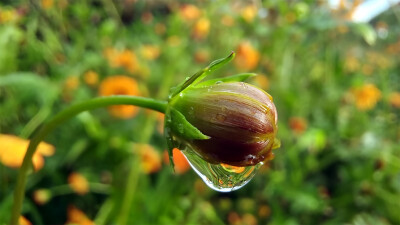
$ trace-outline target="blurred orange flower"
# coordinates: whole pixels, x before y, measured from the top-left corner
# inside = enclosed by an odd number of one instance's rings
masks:
[[[124,95],[129,95],[134,96],[139,95],[139,90],[138,85],[135,79],[126,76],[120,75],[115,75],[117,76],[112,76],[105,79],[100,83],[99,88],[99,96]],[[108,108],[112,115],[118,118],[127,119],[135,116],[138,111],[137,107],[129,105],[115,105],[117,106],[112,106]]]
[[[301,134],[306,130],[308,125],[307,126],[307,122],[304,118],[298,117],[291,117],[289,121],[289,125],[292,131],[297,134]]]
[[[244,7],[241,12],[241,17],[248,23],[254,22],[253,21],[257,14],[257,8],[253,5],[249,5],[245,7]]]
[[[260,53],[248,42],[243,42],[241,43],[240,43],[236,51],[237,55],[234,62],[238,69],[243,70],[251,70],[257,67],[258,64],[260,59]]]
[[[84,212],[72,205],[68,207],[67,212],[67,220],[66,224],[70,224],[87,225],[94,225],[94,222],[87,217]]]
[[[138,146],[138,152],[141,158],[141,166],[144,173],[149,174],[157,172],[161,169],[161,157],[158,151],[155,150],[151,145],[145,144],[136,145]]]
[[[79,173],[73,172],[75,173],[71,173],[68,178],[68,183],[71,189],[75,192],[80,195],[83,195],[89,192],[89,183],[86,178]]]
[[[200,18],[194,25],[192,32],[193,37],[197,39],[203,39],[208,35],[210,28],[210,20],[204,17],[202,18]]]
[[[396,108],[400,108],[400,92],[392,92],[389,96],[389,101],[392,106]]]
[[[186,158],[180,150],[176,148],[173,149],[173,153],[174,169],[176,174],[182,174],[186,172],[190,169],[190,166]],[[169,165],[169,156],[167,151],[164,151],[164,163],[168,165]]]
[[[16,136],[4,134],[0,134],[0,162],[9,167],[15,168],[20,167],[22,163],[29,144],[29,140],[22,139]],[[36,151],[33,156],[32,160],[35,170],[40,170],[44,165],[44,160],[43,156],[49,156],[53,155],[55,150],[54,146],[44,142],[41,142],[38,146]]]
[[[34,202],[39,205],[43,205],[47,203],[51,198],[51,192],[49,190],[45,189],[37,189],[39,190],[35,190],[32,197],[33,197]]]
[[[42,8],[46,10],[51,8],[52,6],[53,8],[53,2],[54,4],[53,0],[41,0],[41,4]]]
[[[21,215],[19,218],[19,222],[18,220],[19,225],[32,225],[32,223],[27,219],[23,216]]]
[[[152,45],[144,45],[141,49],[141,54],[145,59],[149,60],[153,60],[158,58],[160,54],[160,48],[158,46]]]
[[[108,60],[111,67],[116,67],[114,68],[122,67],[124,68],[131,73],[136,73],[139,67],[139,66],[137,58],[134,52],[126,49],[121,51],[112,48],[109,48],[105,49],[104,54],[107,59]]]
[[[366,84],[361,87],[355,88],[352,89],[351,92],[355,100],[356,106],[356,107],[361,110],[368,110],[374,108],[377,102],[380,100],[381,96],[381,91],[373,84]]]
[[[98,83],[99,78],[98,80],[99,75],[95,72],[91,70],[85,73],[83,77],[86,84],[88,84],[90,86],[96,86]]]
[[[266,218],[270,216],[271,212],[271,210],[269,206],[267,205],[261,205],[258,210],[258,216],[261,218]]]
[[[184,21],[188,21],[198,19],[201,15],[201,11],[194,5],[188,4],[186,4],[182,6],[181,5],[179,13],[182,18]]]

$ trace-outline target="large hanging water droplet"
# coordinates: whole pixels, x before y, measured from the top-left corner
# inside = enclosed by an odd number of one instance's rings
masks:
[[[211,164],[204,160],[191,149],[188,147],[181,152],[186,156],[192,168],[202,179],[208,186],[214,190],[221,192],[230,192],[239,189],[247,184],[254,176],[262,164],[262,162],[254,166],[240,167],[233,166],[226,164]]]

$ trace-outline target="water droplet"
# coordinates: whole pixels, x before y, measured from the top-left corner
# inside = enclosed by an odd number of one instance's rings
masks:
[[[183,97],[183,93],[182,92],[178,94],[180,95],[178,96]]]
[[[215,85],[216,84],[220,84],[224,82],[220,81],[216,81]]]
[[[239,189],[247,184],[254,176],[262,164],[262,162],[254,166],[241,167],[233,166],[226,164],[213,164],[209,163],[204,160],[190,148],[186,147],[185,151],[182,151],[186,158],[188,159],[189,163],[193,169],[211,189],[221,192],[230,192]]]

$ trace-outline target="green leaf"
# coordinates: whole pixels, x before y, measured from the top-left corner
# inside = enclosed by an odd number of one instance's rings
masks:
[[[356,31],[360,34],[369,45],[374,45],[376,41],[377,37],[377,34],[372,26],[368,24],[364,23],[358,23],[360,24],[355,24]]]
[[[234,75],[223,78],[219,78],[205,81],[198,84],[200,86],[206,86],[215,84],[219,82],[227,83],[232,82],[242,82],[251,77],[253,77],[257,75],[254,73],[242,73],[240,74]]]
[[[235,54],[233,51],[230,55],[225,58],[220,59],[216,60],[211,63],[205,68],[202,69],[190,77],[188,78],[183,82],[175,87],[172,88],[169,96],[169,100],[175,96],[191,85],[194,85],[198,83],[203,79],[209,74],[231,61],[235,56]]]
[[[170,109],[171,117],[172,122],[167,125],[172,129],[172,131],[176,134],[183,139],[188,140],[195,140],[193,139],[199,140],[203,140],[208,139],[211,137],[205,135],[188,121],[186,119],[184,115],[177,110],[175,109]]]

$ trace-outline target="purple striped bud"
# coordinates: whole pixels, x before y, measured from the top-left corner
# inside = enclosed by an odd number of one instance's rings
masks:
[[[222,163],[234,166],[252,166],[267,159],[271,152],[272,148],[278,144],[275,138],[277,131],[277,112],[271,96],[262,90],[254,86],[242,82],[218,83],[206,86],[201,84],[188,88],[178,94],[171,99],[169,104],[171,108],[175,109],[181,113],[186,119],[191,124],[203,134],[210,138],[196,139],[190,139],[183,137],[184,132],[174,132],[173,136],[181,142],[189,146],[206,161],[213,164]]]

